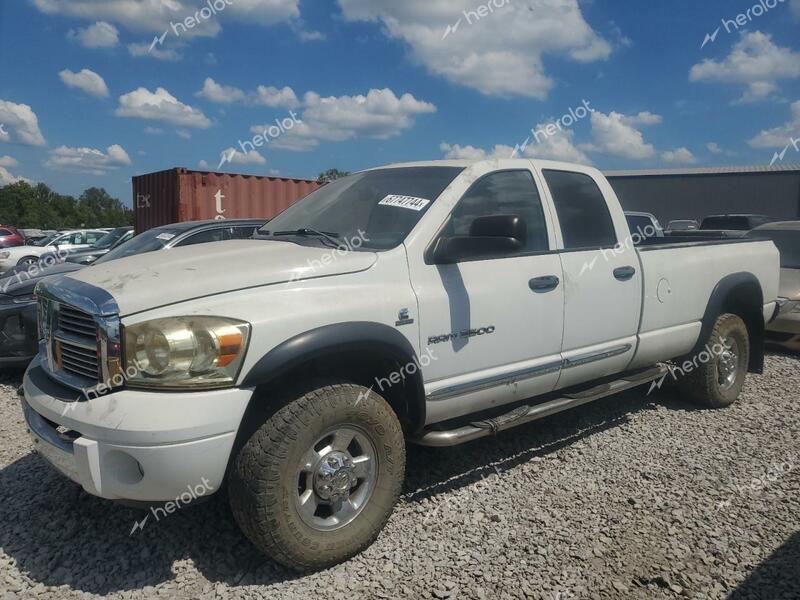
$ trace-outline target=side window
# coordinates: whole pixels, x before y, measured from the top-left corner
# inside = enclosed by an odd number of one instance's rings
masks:
[[[68,238],[63,240],[70,244],[83,244],[84,237],[83,233],[78,232],[73,234]]]
[[[551,193],[560,223],[565,249],[590,249],[616,246],[617,240],[612,219],[605,198],[595,182],[590,176],[575,172],[544,170],[543,174]]]
[[[239,227],[232,227],[232,239],[250,239],[253,235],[260,227],[249,225],[249,226]]]
[[[8,236],[12,235],[10,231],[5,229],[0,229],[0,236]]]
[[[103,232],[88,232],[86,235],[86,243],[92,244],[105,235]]]
[[[181,247],[185,246],[220,241],[231,238],[224,233],[229,230],[225,228],[216,228],[202,231],[190,236],[176,245]]]
[[[522,252],[544,251],[549,250],[546,225],[540,197],[530,171],[506,171],[490,174],[482,178],[467,191],[453,211],[446,230],[446,235],[464,236],[469,235],[471,224],[478,217],[497,215],[514,215],[523,219],[527,226],[527,240]]]

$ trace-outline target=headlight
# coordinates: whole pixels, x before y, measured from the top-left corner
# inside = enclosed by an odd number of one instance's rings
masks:
[[[213,388],[233,385],[243,360],[249,335],[249,323],[220,317],[188,316],[152,320],[124,328],[124,348],[125,380],[132,387],[185,388]]]
[[[10,254],[10,252],[6,251],[2,251],[4,252],[0,252],[0,259],[5,259],[9,258]]]

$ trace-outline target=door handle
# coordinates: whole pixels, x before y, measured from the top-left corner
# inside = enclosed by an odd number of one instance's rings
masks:
[[[559,278],[557,276],[552,275],[548,276],[543,276],[530,279],[529,284],[530,289],[535,292],[546,292],[551,291],[557,288],[560,282]]]
[[[616,279],[620,281],[627,281],[633,278],[636,272],[635,268],[631,266],[625,266],[614,269],[613,274]]]

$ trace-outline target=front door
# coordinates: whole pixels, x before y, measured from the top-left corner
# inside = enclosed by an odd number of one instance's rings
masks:
[[[456,204],[448,219],[431,243],[440,236],[469,235],[472,222],[479,217],[494,215],[516,215],[525,221],[527,234],[522,251],[515,255],[489,257],[446,265],[427,264],[422,258],[409,257],[411,282],[418,299],[422,352],[429,352],[433,359],[426,369],[427,423],[436,422],[550,391],[555,387],[560,372],[564,300],[563,276],[559,254],[550,252],[552,243],[549,211],[544,210],[532,169],[516,169],[492,172],[477,179]]]

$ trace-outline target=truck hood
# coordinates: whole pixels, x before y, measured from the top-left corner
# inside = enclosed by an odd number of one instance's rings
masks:
[[[782,268],[780,272],[780,277],[779,296],[793,300],[800,300],[800,269],[796,269]]]
[[[287,282],[363,271],[371,267],[377,260],[376,253],[361,251],[340,251],[327,247],[299,245],[291,242],[259,240],[230,240],[175,248],[123,258],[95,265],[66,277],[104,289],[116,300],[122,316],[184,301],[243,289]]]

